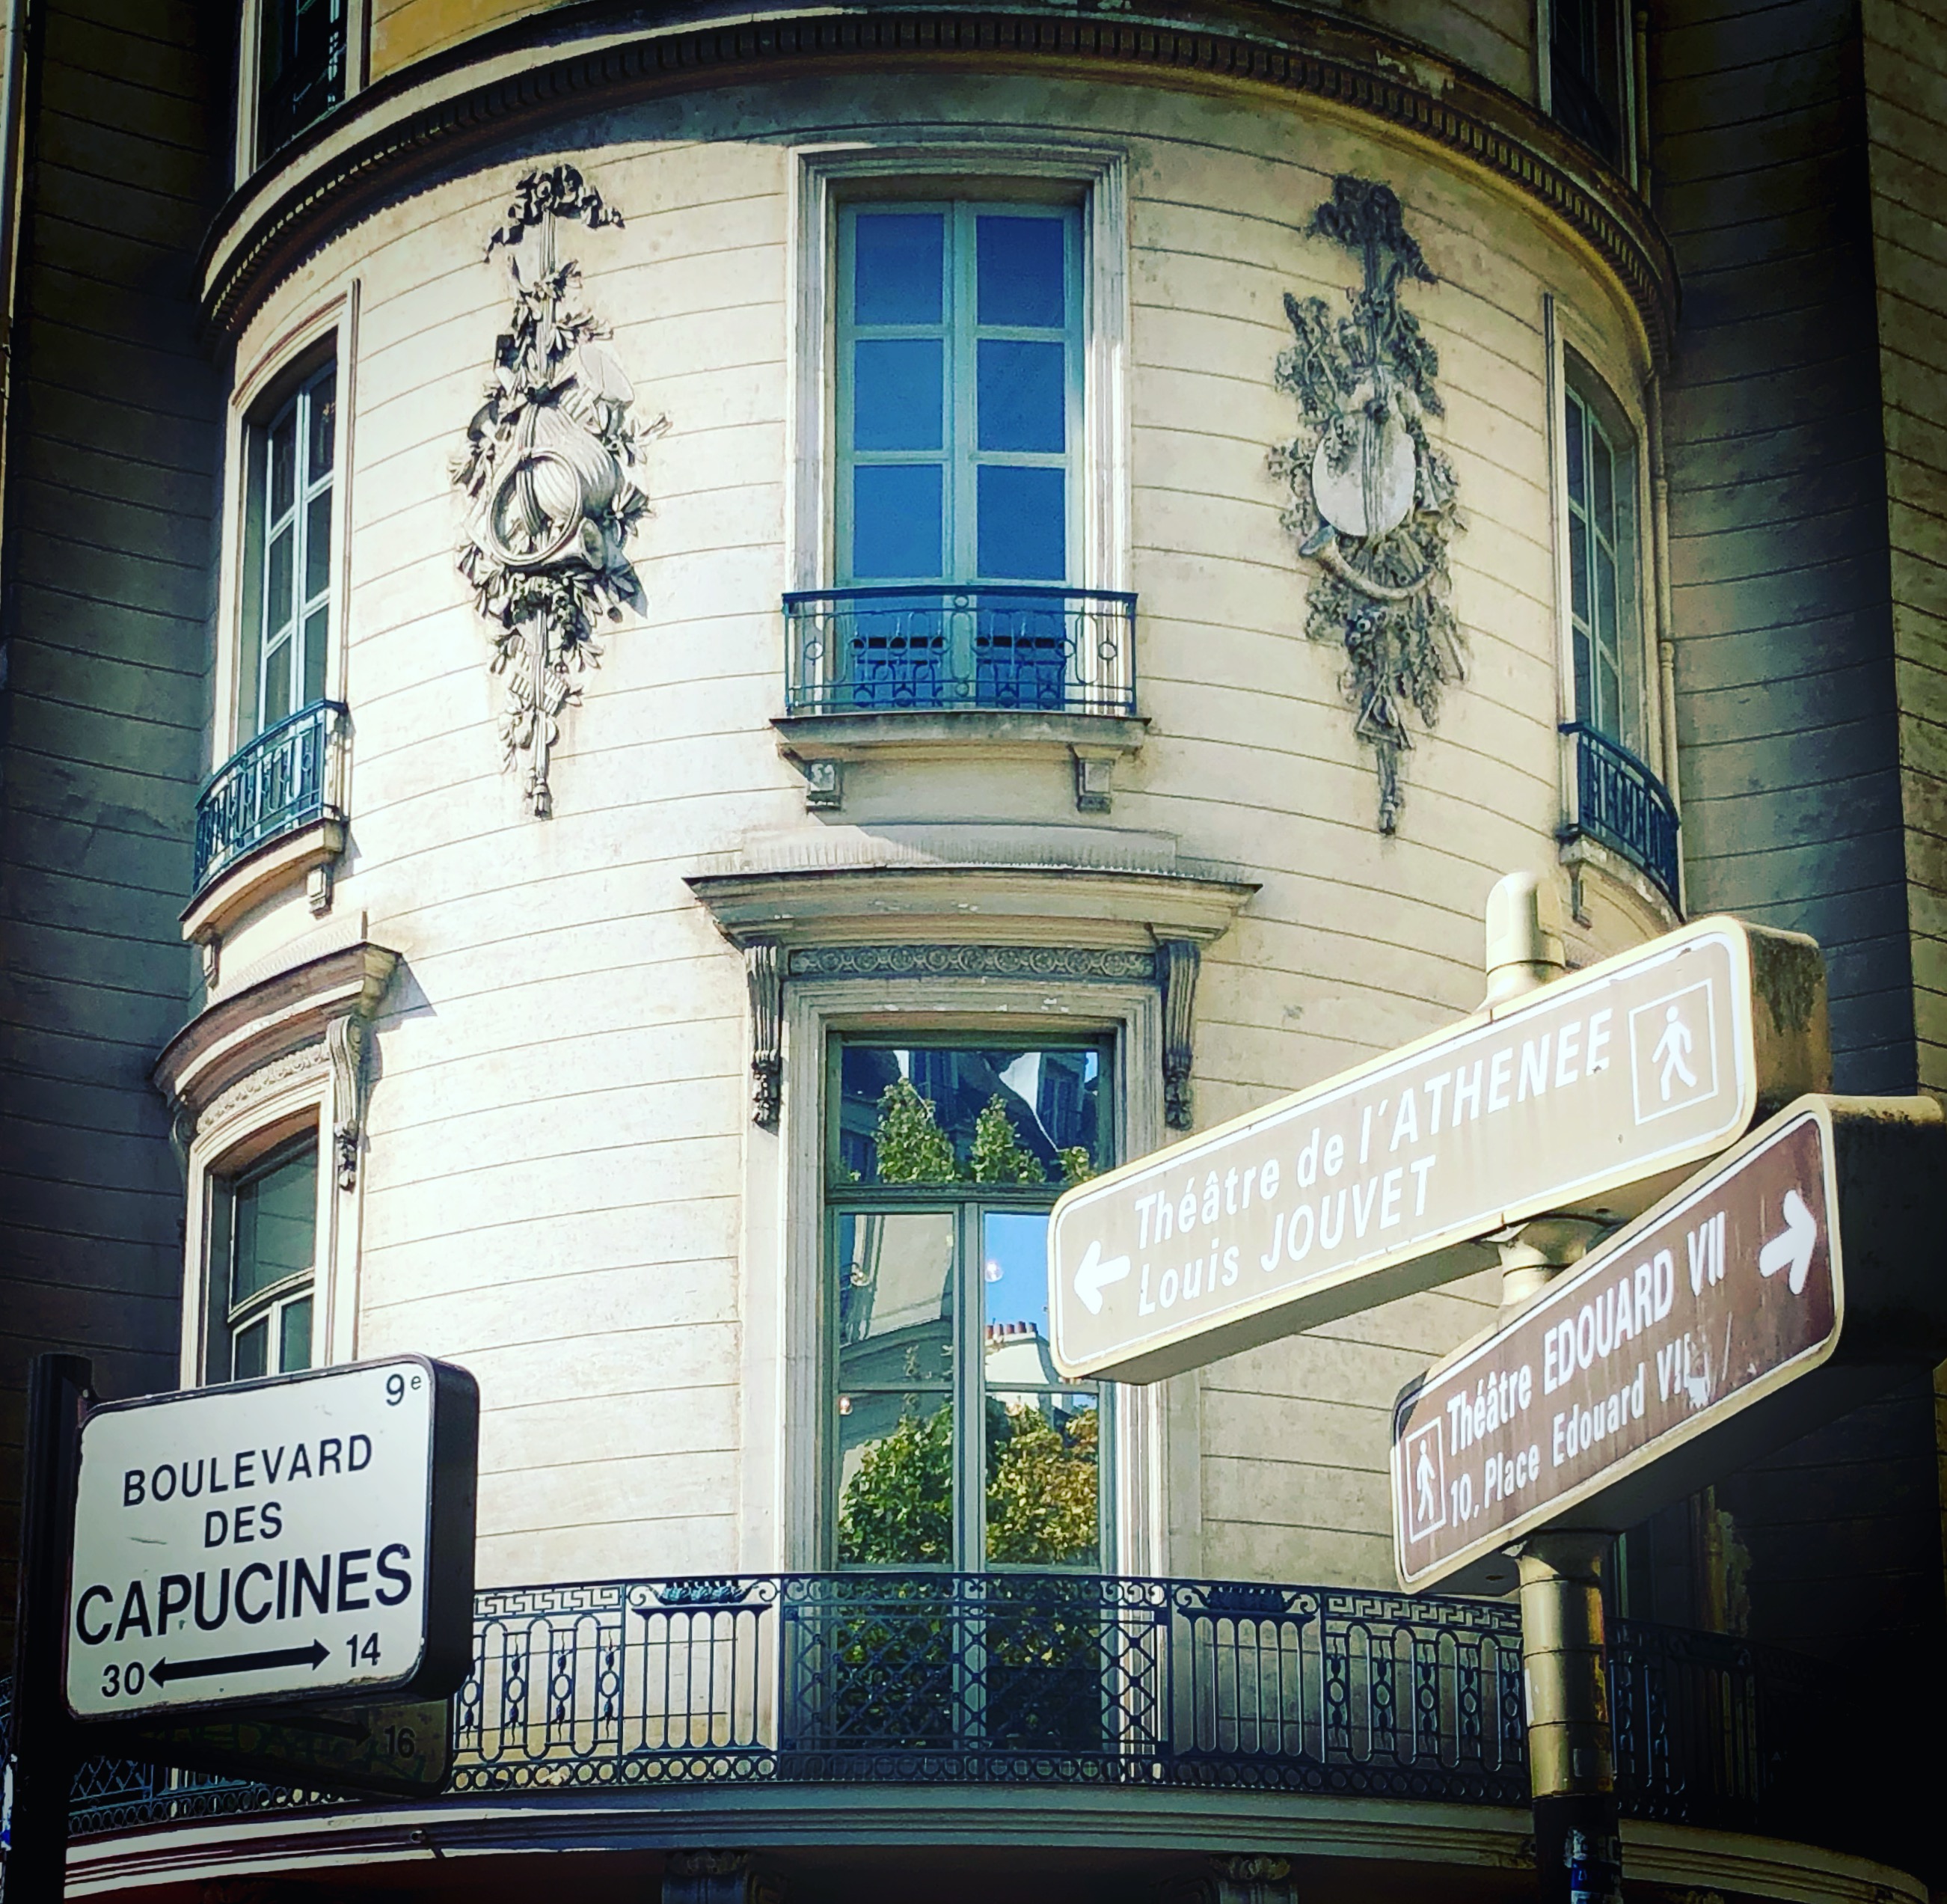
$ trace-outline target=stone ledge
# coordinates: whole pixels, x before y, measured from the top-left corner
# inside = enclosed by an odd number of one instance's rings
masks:
[[[231,865],[196,896],[181,915],[183,939],[204,946],[221,937],[239,918],[274,893],[303,881],[314,868],[338,860],[346,844],[342,818],[328,815],[261,846]]]

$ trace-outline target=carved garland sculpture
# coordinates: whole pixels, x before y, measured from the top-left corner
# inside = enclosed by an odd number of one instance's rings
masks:
[[[537,818],[550,815],[549,761],[562,711],[580,698],[580,673],[601,658],[593,636],[599,623],[645,605],[626,546],[649,500],[631,473],[647,441],[668,427],[666,416],[644,428],[630,417],[634,391],[613,353],[599,340],[609,334],[581,303],[577,264],[556,259],[556,225],[562,219],[621,227],[622,218],[571,165],[525,174],[486,252],[506,246],[514,296],[510,329],[497,340],[494,377],[453,472],[472,509],[457,562],[494,633],[493,672],[506,676],[506,697],[500,723],[504,768],[528,756],[525,800]],[[516,249],[531,231],[538,240],[525,277]]]
[[[1341,680],[1360,737],[1375,750],[1381,832],[1394,833],[1401,814],[1401,758],[1413,745],[1407,714],[1414,711],[1429,729],[1436,724],[1444,689],[1466,679],[1462,636],[1450,605],[1447,543],[1461,527],[1453,466],[1428,439],[1425,419],[1442,415],[1437,352],[1398,298],[1402,280],[1438,281],[1404,227],[1398,198],[1385,185],[1340,175],[1308,229],[1351,250],[1363,263],[1363,284],[1347,292],[1351,311],[1335,317],[1323,298],[1284,299],[1296,341],[1276,361],[1276,386],[1298,401],[1305,425],[1299,437],[1271,452],[1271,468],[1292,498],[1282,518],[1305,556],[1316,563],[1305,632],[1311,640],[1342,643],[1348,662]]]

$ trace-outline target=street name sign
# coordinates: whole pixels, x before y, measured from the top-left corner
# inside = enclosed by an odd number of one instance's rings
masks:
[[[67,1630],[66,1701],[74,1717],[89,1720],[273,1702],[438,1699],[457,1689],[470,1667],[478,1392],[466,1371],[419,1357],[404,1357],[103,1406],[83,1421]]]
[[[451,1764],[451,1711],[449,1701],[402,1704],[238,1709],[178,1724],[154,1720],[116,1732],[104,1748],[139,1763],[158,1763],[288,1785],[297,1789],[404,1797],[432,1797],[443,1791]]]
[[[1747,1130],[1757,1113],[1829,1081],[1823,960],[1811,940],[1713,918],[1484,1011],[1381,1058],[1069,1191],[1057,1203],[1049,1230],[1052,1355],[1064,1376],[1150,1381],[1470,1273],[1497,1260],[1485,1237],[1543,1212],[1587,1215],[1609,1223],[1633,1215]]]
[[[1752,1457],[1784,1444],[1886,1385],[1899,1363],[1932,1363],[1947,1346],[1947,1305],[1927,1202],[1947,1167],[1947,1125],[1933,1099],[1847,1100],[1812,1095],[1800,1100],[1552,1283],[1485,1340],[1433,1369],[1403,1393],[1395,1408],[1391,1462],[1396,1562],[1407,1590],[1464,1590],[1496,1572],[1499,1553],[1536,1528],[1613,1530],[1627,1527]]]

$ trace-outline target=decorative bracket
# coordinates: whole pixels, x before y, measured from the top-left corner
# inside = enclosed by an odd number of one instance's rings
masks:
[[[1159,940],[1156,971],[1162,998],[1162,1061],[1165,1122],[1171,1129],[1187,1131],[1193,1126],[1193,1109],[1191,1077],[1193,1060],[1193,1011],[1196,989],[1200,970],[1200,948],[1196,941],[1173,938]]]
[[[783,961],[775,940],[758,940],[744,948],[751,1014],[752,1120],[762,1128],[775,1129],[780,1115],[782,1076],[782,1001]]]
[[[710,1850],[679,1851],[669,1852],[665,1859],[661,1893],[663,1904],[782,1904],[785,1894],[780,1878],[748,1852]]]
[[[1264,1855],[1219,1855],[1209,1859],[1203,1875],[1165,1885],[1160,1893],[1161,1904],[1296,1904],[1297,1892],[1289,1859]]]
[[[348,1192],[356,1187],[367,1080],[365,1058],[371,1029],[368,1020],[358,1013],[332,1017],[325,1026],[324,1040],[331,1072],[335,1172],[339,1189]]]

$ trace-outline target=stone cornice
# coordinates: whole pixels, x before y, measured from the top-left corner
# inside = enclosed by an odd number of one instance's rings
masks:
[[[1442,150],[1545,212],[1611,272],[1636,310],[1653,354],[1664,356],[1674,320],[1676,282],[1668,243],[1625,183],[1525,102],[1413,43],[1295,7],[1203,0],[1177,8],[1155,0],[1141,13],[1032,7],[964,11],[871,5],[811,14],[777,10],[719,22],[692,17],[643,28],[639,10],[594,1],[546,11],[394,75],[347,102],[238,190],[212,228],[201,265],[206,318],[215,330],[234,333],[267,293],[331,234],[446,172],[475,150],[544,122],[681,91],[843,67],[1043,71],[1307,97]]]

